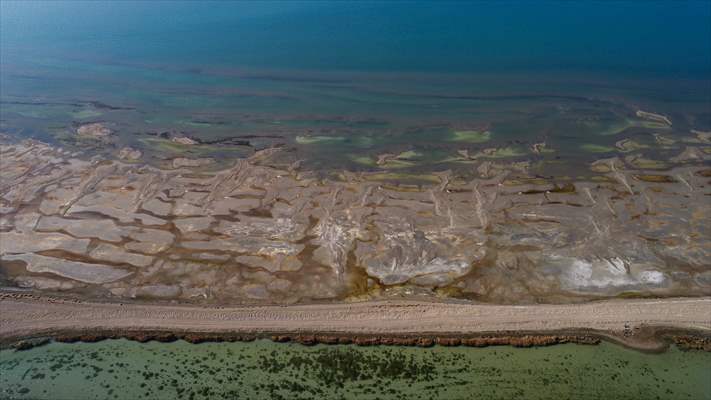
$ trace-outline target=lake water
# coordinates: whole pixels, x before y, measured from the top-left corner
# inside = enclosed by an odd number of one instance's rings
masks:
[[[442,347],[423,348],[341,345],[317,345],[312,347],[261,340],[249,343],[205,343],[196,345],[181,341],[172,343],[140,343],[123,340],[110,340],[97,343],[69,344],[53,343],[26,351],[4,350],[0,352],[0,399],[176,399],[386,399],[513,399],[704,399],[711,398],[711,382],[708,378],[711,364],[711,353],[695,351],[683,352],[674,347],[662,354],[646,354],[607,343],[596,346],[568,344],[537,348],[490,347],[486,348]]]
[[[272,145],[287,145],[284,162],[302,159],[315,169],[377,169],[372,160],[384,152],[414,152],[405,169],[441,170],[458,166],[453,160],[459,149],[473,153],[486,147],[506,148],[503,158],[530,158],[530,144],[545,141],[550,153],[536,157],[544,164],[538,173],[569,172],[564,166],[575,165],[581,172],[592,159],[615,153],[614,142],[631,137],[663,159],[673,154],[654,148],[654,133],[680,137],[692,130],[711,130],[711,8],[707,2],[574,2],[376,3],[275,2],[136,2],[98,3],[55,1],[51,2],[2,2],[0,96],[2,103],[0,129],[20,136],[62,141],[81,123],[102,122],[110,125],[121,139],[119,145],[129,144],[164,158],[171,149],[155,141],[155,133],[168,132],[211,140],[238,136],[252,145],[203,149],[200,154],[232,159]],[[665,114],[673,120],[673,128],[646,123],[634,117],[637,109]],[[455,135],[458,131],[491,132],[485,141]]]
[[[711,9],[709,1],[441,2],[137,2],[1,1],[0,6],[0,133],[45,140],[84,150],[73,138],[78,125],[100,121],[116,132],[116,141],[90,150],[115,156],[125,144],[142,149],[147,161],[187,154],[231,161],[272,145],[285,146],[281,162],[301,160],[316,170],[378,170],[375,160],[381,153],[408,154],[398,165],[404,171],[471,169],[471,164],[458,164],[460,150],[473,154],[495,146],[497,161],[533,160],[532,174],[585,175],[592,160],[617,155],[616,141],[633,138],[643,156],[667,159],[684,148],[658,145],[658,135],[680,138],[711,129]],[[606,343],[599,346],[562,345],[544,348],[416,348],[293,345],[265,342],[190,345],[184,342],[142,344],[120,340],[89,344],[52,344],[22,352],[0,351],[0,398],[16,399],[292,399],[331,398],[384,399],[474,398],[579,399],[702,399],[711,397],[710,354],[672,349],[660,355],[643,354]],[[159,137],[163,133],[211,141],[234,137],[250,144],[181,147]],[[636,117],[637,109],[668,115],[672,127]],[[550,151],[532,155],[531,146],[542,141]]]

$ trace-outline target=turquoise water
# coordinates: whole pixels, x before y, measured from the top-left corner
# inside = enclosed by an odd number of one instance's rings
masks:
[[[490,347],[486,348],[442,347],[422,348],[339,345],[307,346],[259,341],[248,343],[207,343],[195,345],[184,342],[143,344],[124,340],[112,340],[97,343],[71,344],[54,343],[26,351],[0,351],[0,398],[15,399],[193,399],[466,399],[705,399],[711,398],[711,353],[693,351],[685,352],[673,348],[662,354],[646,354],[606,343],[596,346],[570,344],[539,348]]]
[[[610,147],[623,138],[654,142],[653,134],[683,137],[692,130],[711,131],[711,2],[607,2],[414,2],[410,3],[242,2],[1,2],[0,25],[0,130],[21,136],[61,141],[81,123],[105,122],[117,132],[121,143],[149,149],[157,147],[150,139],[159,132],[174,132],[210,140],[236,136],[250,139],[252,147],[217,151],[221,157],[241,157],[256,149],[283,144],[291,150],[284,158],[303,159],[313,168],[375,169],[358,161],[385,152],[415,151],[425,155],[416,165],[426,170],[453,168],[448,161],[461,148],[473,153],[485,147],[517,146],[525,150],[533,143],[544,141],[553,152],[540,158],[550,164],[565,162],[581,167],[601,155],[584,150],[584,144]],[[638,108],[667,115],[674,121],[673,128],[662,129],[646,126],[633,115]],[[451,142],[451,134],[458,130],[489,130],[492,134],[488,143]],[[298,137],[338,137],[335,141],[304,144],[296,142]]]

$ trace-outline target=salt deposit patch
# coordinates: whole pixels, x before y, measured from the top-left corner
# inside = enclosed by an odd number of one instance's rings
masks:
[[[564,289],[576,291],[597,291],[609,289],[621,289],[632,290],[649,288],[649,286],[663,286],[667,279],[664,273],[656,270],[644,269],[639,265],[617,258],[587,260],[572,257],[552,256],[550,262],[554,269],[559,270],[561,284]]]
[[[649,271],[644,271],[639,274],[639,280],[644,283],[649,284],[659,285],[663,283],[666,279],[665,275],[661,272],[652,270],[647,270]]]

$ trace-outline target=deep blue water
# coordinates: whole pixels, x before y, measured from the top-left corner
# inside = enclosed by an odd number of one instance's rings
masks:
[[[660,74],[676,76],[708,76],[711,71],[711,3],[707,1],[601,1],[381,2],[136,2],[2,1],[2,45],[6,62],[15,51],[25,54],[47,54],[112,62],[174,64],[201,67],[379,71],[447,72],[561,70]]]

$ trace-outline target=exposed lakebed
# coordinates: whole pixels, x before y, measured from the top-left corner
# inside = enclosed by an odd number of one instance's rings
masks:
[[[709,139],[703,131],[677,151],[673,167],[655,170],[654,160],[639,155],[602,158],[588,165],[592,178],[541,177],[522,165],[462,154],[471,164],[470,176],[446,170],[417,175],[419,183],[408,183],[407,174],[382,172],[360,173],[346,171],[325,180],[306,167],[280,164],[283,148],[265,149],[246,159],[233,159],[229,167],[214,169],[202,158],[177,157],[155,166],[129,160],[95,158],[89,161],[61,147],[34,141],[18,142],[9,137],[1,138],[0,235],[0,278],[3,284],[42,290],[79,293],[116,299],[135,298],[220,303],[289,303],[328,300],[357,300],[417,294],[452,296],[502,303],[564,302],[616,296],[671,296],[708,295],[708,182]],[[77,129],[77,135],[105,136],[105,126],[93,123]],[[407,163],[410,153],[379,157],[380,164]],[[630,141],[621,141],[619,147],[630,148]]]

